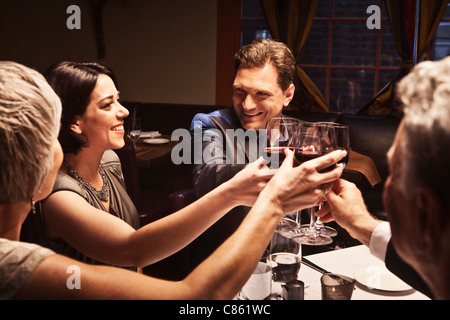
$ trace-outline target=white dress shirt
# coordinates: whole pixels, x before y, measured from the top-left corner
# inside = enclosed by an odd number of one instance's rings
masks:
[[[371,254],[379,259],[384,262],[386,254],[388,242],[390,241],[391,237],[391,231],[389,222],[383,221],[374,230],[370,239],[369,247]]]

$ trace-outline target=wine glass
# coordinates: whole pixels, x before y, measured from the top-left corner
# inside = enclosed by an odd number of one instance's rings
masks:
[[[341,164],[342,162],[344,166],[344,169],[348,163],[349,157],[350,148],[349,127],[348,125],[341,124],[337,124],[333,127],[335,128],[336,139],[337,149],[345,150],[348,154],[341,160]]]
[[[267,137],[267,146],[264,151],[266,160],[270,161],[270,166],[273,168],[278,168],[285,159],[285,149],[288,148],[292,150],[294,149],[295,140],[294,138],[298,131],[299,126],[303,123],[301,120],[289,117],[276,117],[269,120],[266,127]],[[293,212],[281,219],[277,227],[277,231],[287,237],[292,236],[290,232],[298,228],[300,222],[299,220],[300,216],[299,212]]]
[[[285,117],[276,117],[269,120],[266,127],[267,137],[267,143],[268,145],[265,149],[266,159],[270,161],[270,165],[274,168],[278,168],[285,159],[285,153],[284,151],[287,147],[293,150],[294,146],[292,145],[293,141],[294,134],[296,134],[299,126],[302,122],[301,120],[295,118]]]
[[[286,237],[278,232],[275,232],[272,237],[270,244],[270,250],[271,270],[272,276],[270,300],[281,300],[285,299],[283,293],[289,284],[293,284],[298,280],[299,272],[301,267],[302,253],[302,245],[296,241],[291,237]]]
[[[343,124],[328,122],[321,122],[320,124],[329,126],[335,130],[335,144],[334,149],[344,150],[347,151],[347,155],[339,162],[346,166],[349,158],[349,147],[350,143],[349,138],[349,126]],[[320,219],[320,217],[317,217],[315,223],[316,228],[320,230],[321,234],[332,237],[337,236],[338,232],[333,228],[325,225]],[[319,206],[320,211],[321,206]]]
[[[141,134],[141,122],[139,118],[133,118],[130,124],[130,126],[128,134],[129,139],[132,141],[134,149],[137,150],[136,143],[139,138],[140,138]]]
[[[300,128],[300,130],[297,136],[298,140],[297,143],[298,147],[295,152],[296,161],[300,163],[313,159],[328,153],[336,149],[336,142],[335,131],[333,127],[322,123],[305,123]],[[316,224],[315,207],[309,209],[310,215],[310,223],[307,225],[301,225],[299,232],[294,238],[297,242],[308,245],[326,245],[332,243],[332,238],[329,236],[322,233],[325,228],[317,228]],[[331,166],[323,170],[332,170],[335,166]]]

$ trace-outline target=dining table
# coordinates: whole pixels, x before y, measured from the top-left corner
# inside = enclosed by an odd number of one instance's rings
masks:
[[[413,289],[391,273],[385,266],[384,262],[380,260],[371,254],[369,248],[364,245],[358,245],[351,247],[343,248],[306,256],[304,258],[323,269],[329,272],[336,273],[357,279],[351,300],[429,300],[429,298],[420,292]],[[322,300],[321,287],[321,279],[322,273],[316,269],[302,263],[298,277],[298,279],[304,282],[304,300]]]
[[[153,167],[159,164],[165,163],[171,159],[171,152],[173,148],[179,141],[172,141],[170,135],[161,134],[156,137],[152,138],[143,137],[145,138],[140,138],[136,143],[136,147],[135,151],[136,155],[136,159],[138,167],[149,168]]]

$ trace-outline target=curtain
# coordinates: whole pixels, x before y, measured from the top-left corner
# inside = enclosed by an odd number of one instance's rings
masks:
[[[416,1],[420,1],[419,30],[417,57],[422,57],[432,41],[447,6],[449,0],[435,0],[431,1],[417,0],[384,0],[389,20],[396,44],[397,50],[402,60],[399,74],[376,95],[373,100],[361,109],[360,113],[385,116],[392,115],[399,115],[394,106],[395,88],[396,83],[412,70],[413,64]]]
[[[104,5],[109,1],[107,0],[91,0],[90,2],[91,4],[93,20],[94,30],[97,49],[97,59],[101,59],[105,58],[106,53],[104,33],[103,26],[103,9]]]
[[[261,4],[273,39],[285,43],[297,59],[307,39],[313,20],[318,0],[261,0]],[[296,75],[294,79],[294,84],[296,88],[293,100],[288,108],[294,110],[324,112],[330,112],[328,104],[320,91],[304,71],[296,64]]]

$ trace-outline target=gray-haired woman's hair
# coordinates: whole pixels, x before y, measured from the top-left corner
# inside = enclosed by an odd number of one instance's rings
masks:
[[[432,188],[440,197],[443,202],[448,200],[448,186],[450,179],[450,57],[435,62],[427,61],[418,64],[411,73],[406,76],[399,84],[397,88],[397,94],[404,108],[404,125],[405,139],[399,143],[404,155],[402,166],[403,188],[406,196],[413,194],[413,189],[420,185],[425,185]]]
[[[59,99],[41,74],[34,70],[14,62],[0,61],[0,203],[11,203],[21,201],[29,201],[40,188],[53,165],[53,146],[58,134],[61,112],[61,104]]]

